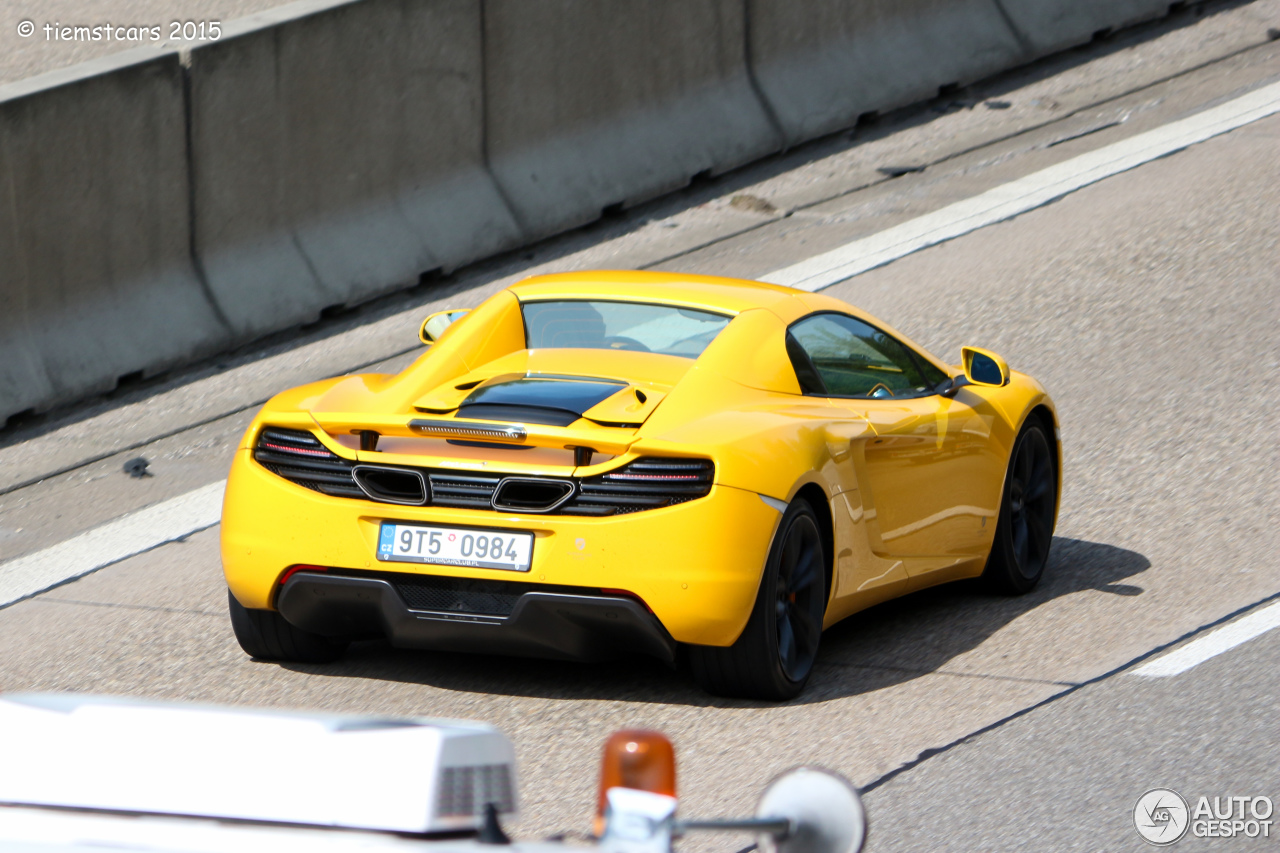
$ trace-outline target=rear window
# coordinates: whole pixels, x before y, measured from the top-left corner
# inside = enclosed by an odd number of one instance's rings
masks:
[[[730,321],[731,317],[711,312],[667,305],[611,301],[561,300],[522,303],[527,348],[576,348],[641,351],[696,359]]]

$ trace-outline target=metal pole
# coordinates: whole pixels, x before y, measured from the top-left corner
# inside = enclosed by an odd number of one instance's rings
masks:
[[[673,828],[673,833],[679,836],[691,831],[740,831],[771,835],[778,841],[791,835],[794,829],[793,822],[787,818],[754,818],[748,819],[704,820],[676,821]]]

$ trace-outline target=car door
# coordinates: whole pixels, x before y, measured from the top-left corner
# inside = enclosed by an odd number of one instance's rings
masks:
[[[831,311],[808,316],[790,326],[788,345],[805,393],[825,396],[832,405],[865,419],[874,430],[850,449],[848,473],[856,482],[872,551],[880,556],[903,560],[908,574],[927,572],[986,554],[994,528],[1002,473],[990,435],[995,413],[981,411],[962,401],[941,396],[933,389],[947,377],[940,370],[892,336],[857,318]]]
[[[861,409],[877,435],[867,441],[864,451],[864,476],[876,508],[876,521],[883,553],[904,557],[966,558],[984,555],[989,548],[998,509],[1000,480],[991,476],[998,466],[991,442],[992,415],[985,416],[964,402],[935,395],[894,401],[868,400]],[[927,571],[938,563],[919,561],[908,565],[908,572]]]

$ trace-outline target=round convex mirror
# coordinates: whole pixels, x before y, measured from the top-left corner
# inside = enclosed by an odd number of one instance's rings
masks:
[[[821,768],[801,767],[787,772],[773,781],[765,790],[756,809],[756,818],[787,818],[794,829],[786,836],[778,840],[768,835],[759,838],[759,848],[766,853],[858,853],[865,843],[867,831],[866,815],[856,788],[848,781],[839,775]]]

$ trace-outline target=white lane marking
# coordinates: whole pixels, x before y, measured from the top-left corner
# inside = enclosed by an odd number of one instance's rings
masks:
[[[0,564],[0,608],[7,605],[111,564],[216,525],[220,520],[222,501],[226,481],[222,480],[155,505],[130,513],[44,550]]]
[[[1168,677],[1180,674],[1214,657],[1280,626],[1280,602],[1276,602],[1243,618],[1218,628],[1206,635],[1168,654],[1147,663],[1133,671],[1132,675],[1148,677]]]
[[[1214,108],[1074,158],[941,209],[774,272],[764,277],[764,281],[810,291],[817,291],[920,250],[1040,207],[1076,190],[1268,116],[1280,111],[1280,82],[1259,89]]]
[[[1086,154],[943,209],[764,276],[761,280],[815,291],[918,250],[1037,207],[1081,187],[1280,111],[1280,84],[1273,84],[1191,117]],[[0,565],[0,607],[141,552],[184,537],[218,523],[224,480],[170,501],[121,518],[42,551]]]

